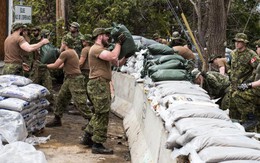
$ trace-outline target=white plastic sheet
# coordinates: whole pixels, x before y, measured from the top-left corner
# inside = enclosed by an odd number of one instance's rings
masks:
[[[16,141],[24,141],[28,134],[23,117],[22,116],[20,113],[13,111],[6,110],[0,109],[0,135],[9,143]]]
[[[1,147],[0,145],[0,162],[3,163],[47,163],[47,161],[43,152],[39,151],[38,151],[30,144],[23,142],[17,141],[19,142],[14,142]]]

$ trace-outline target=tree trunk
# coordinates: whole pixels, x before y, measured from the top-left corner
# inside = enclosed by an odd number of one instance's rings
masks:
[[[209,0],[209,12],[208,31],[208,46],[207,48],[209,56],[215,54],[216,54],[220,55],[224,57],[225,55],[225,46],[226,36],[227,16],[227,12],[225,0]]]

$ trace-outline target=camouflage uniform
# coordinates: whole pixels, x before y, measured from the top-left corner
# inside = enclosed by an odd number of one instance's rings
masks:
[[[111,98],[109,81],[103,80],[105,79],[97,78],[99,79],[95,79],[89,80],[87,90],[88,88],[88,93],[91,100],[94,106],[95,112],[95,113],[91,119],[91,120],[85,131],[92,134],[92,139],[94,142],[101,143],[105,142],[107,138],[107,128],[109,120],[109,114],[111,103]]]
[[[96,53],[101,53],[101,52],[106,49],[97,44],[95,44],[91,47],[88,58],[90,70],[90,77],[87,88],[89,97],[94,107],[94,113],[90,121],[85,130],[89,134],[93,135],[92,138],[93,142],[98,143],[103,143],[106,141],[107,137],[107,131],[109,120],[109,113],[111,106],[111,97],[110,86],[109,82],[111,81],[112,72],[111,71],[111,66],[110,62],[103,60],[100,59],[96,57]],[[97,37],[98,35],[108,33],[105,28],[96,28],[93,32],[93,38]],[[103,68],[95,66],[95,64],[99,64]],[[104,74],[99,74],[100,70],[101,68],[103,73]],[[94,50],[91,49],[93,48]]]
[[[19,60],[18,61],[16,57],[15,61],[14,59],[8,59],[8,63],[6,60],[6,54],[5,55],[5,60],[4,58],[5,64],[3,70],[3,74],[11,74],[23,76],[23,70],[22,66],[23,58],[23,53],[27,53],[23,50],[21,50],[19,54],[14,54],[18,56]],[[24,24],[19,22],[16,22],[12,24],[12,30],[13,32],[20,29],[21,28],[26,28],[26,24],[25,26]],[[6,40],[8,39],[10,39],[11,35],[7,37]],[[5,41],[4,45],[6,46],[6,41]],[[13,48],[15,48],[13,44],[12,47]],[[6,53],[6,49],[5,48],[5,53]]]
[[[83,47],[81,41],[81,39],[83,35],[80,33],[76,36],[73,36],[71,32],[68,32],[66,35],[66,37],[71,37],[73,40],[72,48],[76,51],[79,56],[80,56],[81,51]]]
[[[83,75],[79,75],[71,76],[67,75],[69,76],[65,76],[65,79],[61,87],[57,97],[56,102],[54,114],[60,117],[62,117],[64,110],[68,105],[70,102],[71,98],[72,98],[76,106],[76,107],[83,117],[87,119],[90,119],[92,115],[92,113],[86,104],[86,92],[84,82],[84,77]]]
[[[255,76],[254,71],[259,63],[260,61],[259,57],[257,55],[253,50],[247,48],[242,52],[237,51],[239,50],[234,50],[231,54],[232,58],[231,65],[231,69],[230,76],[231,86],[229,91],[229,95],[230,99],[229,104],[230,114],[231,118],[240,119],[243,121],[247,120],[248,118],[249,113],[255,113],[256,105],[256,101],[258,101],[260,92],[258,89],[253,90],[241,91],[237,90],[237,86],[238,86],[243,83],[249,83],[253,81]],[[244,34],[238,33],[236,36],[235,40],[238,41],[243,41],[247,44],[247,36]]]
[[[215,99],[224,97],[225,93],[226,93],[226,89],[229,87],[230,83],[228,79],[229,78],[217,72],[210,71],[204,74],[203,73],[201,74],[204,78],[202,88],[206,90],[208,92],[209,96]]]
[[[34,57],[35,59],[33,60],[31,74],[30,73],[30,78],[34,83],[42,85],[48,89],[51,93],[47,98],[50,103],[50,107],[54,107],[53,106],[55,102],[53,94],[54,94],[53,90],[52,79],[50,72],[46,67],[39,67],[39,64],[46,64],[40,62],[42,56],[41,55],[41,49],[48,45],[48,44],[44,45],[40,48],[40,54],[37,52],[34,53],[35,56]],[[49,35],[50,33],[50,31],[45,29],[43,29],[40,34],[40,36]],[[52,108],[51,109],[52,111]]]

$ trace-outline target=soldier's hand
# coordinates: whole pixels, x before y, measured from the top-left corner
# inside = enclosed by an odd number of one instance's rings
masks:
[[[115,41],[121,45],[123,44],[126,39],[126,36],[122,33],[117,37],[117,41]]]
[[[252,88],[252,83],[244,83],[242,84],[237,87],[239,89],[237,90],[244,91]]]

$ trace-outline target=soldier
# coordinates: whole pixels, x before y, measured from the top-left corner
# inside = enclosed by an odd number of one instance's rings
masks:
[[[256,52],[260,57],[260,39],[255,42],[256,46]]]
[[[56,100],[54,113],[55,117],[51,121],[46,124],[46,127],[54,127],[61,126],[62,124],[61,119],[64,111],[68,105],[71,99],[72,98],[75,103],[76,107],[83,117],[90,120],[92,116],[92,114],[91,110],[87,107],[86,100],[86,91],[84,85],[84,77],[81,73],[79,66],[79,60],[78,56],[73,48],[73,38],[66,36],[65,36],[63,40],[63,44],[62,46],[66,49],[60,55],[58,59],[54,63],[45,65],[47,64],[40,65],[40,67],[46,67],[50,69],[55,69],[63,67],[63,70],[65,74],[64,81],[61,87],[57,97]]]
[[[106,48],[108,44],[109,36],[107,31],[103,28],[95,28],[92,35],[93,36],[94,44],[90,49],[88,58],[90,70],[88,86],[87,87],[89,96],[94,106],[94,114],[86,128],[84,133],[83,138],[81,143],[85,145],[92,146],[92,153],[97,154],[113,154],[113,150],[105,147],[103,145],[107,138],[107,131],[109,119],[109,114],[111,102],[110,89],[109,83],[112,77],[111,66],[111,62],[117,62],[119,54],[120,54],[121,46],[126,39],[125,35],[121,34],[116,41],[115,48],[111,51],[107,50]]]
[[[72,22],[70,25],[69,32],[64,36],[67,36],[73,39],[73,43],[72,47],[76,52],[78,55],[79,57],[81,52],[81,51],[83,47],[82,42],[81,44],[81,39],[83,36],[80,32],[79,30],[80,26],[77,22]],[[63,45],[62,47],[63,43],[60,48],[61,53],[64,49]]]
[[[260,60],[257,54],[252,50],[247,47],[248,40],[247,39],[247,35],[243,33],[237,33],[234,39],[236,49],[231,52],[232,59],[231,62],[230,80],[231,82],[230,92],[229,110],[230,108],[231,117],[241,119],[242,123],[246,130],[250,130],[250,129],[255,127],[258,123],[255,115],[256,107],[256,101],[259,101],[259,89],[252,89],[245,91],[240,91],[238,88],[241,84],[246,83],[250,83],[254,81],[255,75],[254,71],[259,63]]]
[[[4,43],[4,47],[5,55],[4,60],[5,64],[3,70],[3,74],[8,74],[23,75],[22,67],[24,62],[23,59],[22,55],[29,55],[25,52],[31,52],[36,50],[42,46],[50,42],[49,41],[48,39],[43,39],[39,42],[36,44],[29,44],[22,35],[23,31],[23,29],[27,27],[23,24],[19,22],[15,22],[12,26],[12,34],[7,37]],[[24,69],[28,71],[29,71],[30,67],[24,64]]]
[[[169,44],[169,47],[173,48],[171,47],[175,46],[187,46],[187,41],[184,39],[182,39],[180,33],[178,31],[174,31],[172,34],[172,38]]]
[[[32,44],[37,43],[41,40],[40,31],[41,33],[41,28],[39,26],[35,26],[37,27],[34,27],[31,29],[32,33],[32,38],[30,43],[34,43]]]
[[[87,88],[87,84],[89,79],[89,71],[88,56],[90,48],[92,44],[92,35],[88,34],[85,34],[82,39],[82,43],[84,48],[82,49],[80,57],[79,63],[81,70],[82,73],[85,77],[85,84]]]
[[[50,103],[50,107],[49,111],[53,111],[52,106],[53,108],[54,103],[55,103],[53,95],[54,93],[53,91],[52,78],[48,69],[44,67],[39,67],[40,64],[44,64],[49,63],[46,58],[49,57],[50,59],[52,55],[53,57],[51,58],[55,58],[55,61],[59,53],[59,49],[55,47],[50,43],[49,43],[42,46],[39,51],[39,56],[36,56],[34,61],[33,62],[32,70],[31,73],[30,78],[34,83],[42,85],[48,89],[51,93],[47,98]],[[40,35],[42,40],[43,39],[45,38],[50,39],[50,31],[46,29],[42,29]],[[46,53],[48,54],[43,54]]]
[[[166,39],[161,38],[161,36],[157,33],[156,32],[153,36],[153,40],[155,40],[155,41],[160,43],[163,44],[167,45],[168,43]]]
[[[202,88],[206,90],[211,98],[213,99],[222,98],[216,103],[221,104],[221,101],[226,93],[228,88],[230,84],[228,77],[220,74],[220,73],[212,71],[205,72],[201,72],[197,69],[192,70],[192,74],[193,82],[202,86]]]
[[[215,64],[213,65],[217,66],[218,69],[220,74],[225,75],[229,74],[228,73],[228,68],[229,70],[231,60],[227,57],[222,57],[221,55],[213,54],[211,55],[210,56],[208,63]]]

